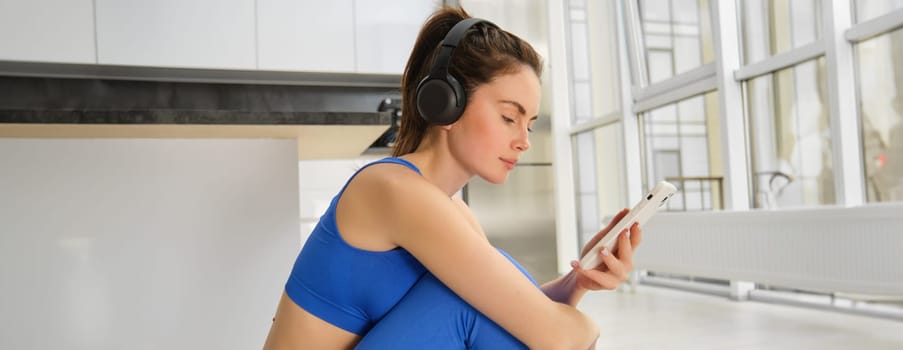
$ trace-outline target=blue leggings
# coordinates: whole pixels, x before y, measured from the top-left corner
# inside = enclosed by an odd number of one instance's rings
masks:
[[[366,334],[355,349],[435,349],[439,350],[450,349],[526,349],[528,348],[502,328],[475,309],[449,289],[430,273],[426,273],[397,305]]]
[[[527,349],[527,347],[494,322],[478,311],[448,288],[428,271],[420,279],[397,305],[366,334],[356,348],[366,350],[375,349]],[[499,250],[536,285],[536,283],[523,268],[506,253]]]

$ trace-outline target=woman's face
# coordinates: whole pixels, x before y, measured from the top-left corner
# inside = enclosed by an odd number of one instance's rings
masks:
[[[450,150],[453,156],[470,172],[492,183],[499,184],[504,182],[523,152],[530,148],[529,133],[538,114],[541,92],[539,80],[531,68],[523,66],[517,72],[500,76],[488,83],[477,87],[471,96],[460,120],[453,124],[447,126]]]

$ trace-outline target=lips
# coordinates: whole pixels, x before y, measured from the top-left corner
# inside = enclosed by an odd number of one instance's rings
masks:
[[[509,169],[513,169],[515,166],[517,162],[517,160],[516,159],[500,158],[499,158]]]

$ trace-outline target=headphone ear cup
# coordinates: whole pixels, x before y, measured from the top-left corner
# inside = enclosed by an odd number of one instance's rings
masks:
[[[460,118],[464,111],[466,105],[467,99],[466,94],[462,85],[450,74],[448,74],[446,79],[449,84],[453,89],[455,94],[455,101],[456,103],[453,108],[448,117],[448,123],[446,124],[451,124],[455,122]]]
[[[446,80],[427,77],[418,85],[416,97],[416,104],[418,111],[422,118],[433,124],[440,125],[448,125],[457,121],[460,117],[466,104],[466,98],[463,89],[456,79],[452,75],[447,75]]]

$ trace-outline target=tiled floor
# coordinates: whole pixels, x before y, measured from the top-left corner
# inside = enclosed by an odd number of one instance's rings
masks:
[[[595,292],[586,296],[579,306],[596,320],[601,330],[601,335],[596,349],[636,350],[641,349],[765,349],[771,350],[788,349],[851,349],[862,350],[903,349],[903,322],[844,313],[749,301],[737,302],[721,297],[646,285],[638,285],[635,291]]]

